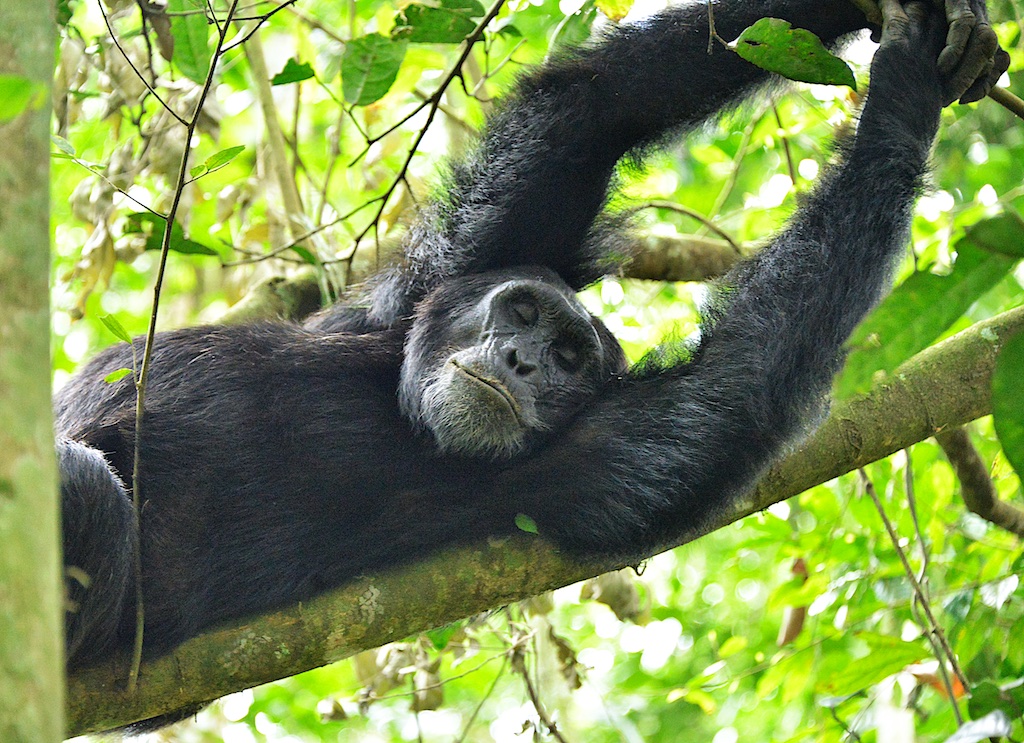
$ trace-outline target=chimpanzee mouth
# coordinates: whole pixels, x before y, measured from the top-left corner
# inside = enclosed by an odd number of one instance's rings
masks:
[[[485,376],[451,358],[448,362],[462,373],[503,400],[519,425],[527,427],[522,417],[522,412],[519,404],[506,386],[496,379]]]

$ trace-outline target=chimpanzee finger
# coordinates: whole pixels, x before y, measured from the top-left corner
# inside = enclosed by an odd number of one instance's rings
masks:
[[[959,99],[979,81],[985,81],[994,66],[996,52],[998,48],[998,40],[994,31],[986,21],[975,27],[959,64],[949,78],[946,85],[951,100]]]
[[[881,0],[880,5],[883,21],[880,43],[884,44],[888,41],[894,39],[907,39],[910,31],[910,20],[904,7],[900,0]]]
[[[942,51],[938,59],[939,70],[944,74],[949,75],[956,69],[968,46],[974,28],[977,22],[977,17],[971,9],[968,0],[945,0],[945,9],[948,26],[946,46]]]
[[[1007,71],[1010,61],[1010,56],[1004,49],[998,49],[995,55],[993,66],[984,77],[976,80],[966,92],[960,97],[959,102],[963,104],[975,102],[985,97],[995,86],[999,79]]]

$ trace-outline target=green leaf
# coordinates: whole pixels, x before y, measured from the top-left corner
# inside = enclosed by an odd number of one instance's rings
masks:
[[[45,86],[21,76],[0,74],[0,123],[12,120],[27,110],[36,108],[45,98],[46,91]]]
[[[133,370],[129,368],[120,368],[108,374],[104,377],[104,381],[109,384],[113,384],[119,381],[125,377],[132,374]]]
[[[209,171],[213,171],[224,166],[229,163],[245,150],[245,145],[239,145],[222,150],[209,157],[202,165]]]
[[[1013,693],[1012,685],[1003,688],[990,681],[984,681],[971,688],[971,696],[967,706],[971,717],[976,720],[981,718],[996,710],[1001,710],[1015,719],[1024,713],[1024,709]],[[1016,688],[1020,688],[1018,683]]]
[[[1024,258],[1024,218],[1012,210],[1008,210],[995,217],[979,221],[967,228],[965,237],[958,244],[958,248],[965,241],[991,252],[1017,258]]]
[[[186,77],[200,85],[204,84],[208,74],[213,55],[213,51],[209,40],[209,29],[206,17],[206,4],[197,0],[168,0],[166,11],[171,19],[171,31],[174,42],[173,49],[173,62]]]
[[[73,15],[73,11],[70,6],[70,0],[57,0],[56,7],[56,22],[62,27],[66,27],[70,21]]]
[[[272,77],[271,84],[275,86],[299,82],[315,77],[312,66],[308,63],[301,63],[295,58],[291,58],[285,64],[283,70]]]
[[[292,246],[292,251],[298,255],[302,260],[311,265],[317,265],[320,263],[309,249],[298,245]]]
[[[143,234],[146,238],[145,250],[161,250],[165,225],[165,220],[160,216],[147,212],[136,212],[128,215],[124,233],[129,234]],[[212,248],[196,241],[185,238],[181,225],[175,222],[172,227],[169,250],[184,254],[206,255],[220,257],[219,253]]]
[[[810,83],[844,85],[856,89],[856,82],[852,71],[845,62],[829,52],[817,36],[807,30],[794,28],[786,21],[775,18],[762,18],[742,32],[740,36],[729,46],[742,58],[762,68],[793,80]]]
[[[932,343],[980,297],[1004,277],[1015,263],[1011,258],[976,248],[967,237],[957,243],[958,258],[949,276],[940,276],[926,272],[915,273],[889,295],[869,317],[857,327],[846,346],[851,349],[843,370],[834,385],[834,399],[841,399],[866,392],[872,385],[874,375],[879,371],[890,372],[903,362]]]
[[[998,355],[992,381],[992,411],[995,430],[1007,458],[1019,476],[1024,477],[1024,333],[1018,333],[1004,344]]]
[[[830,668],[823,668],[816,688],[818,692],[832,696],[845,696],[867,688],[900,671],[905,667],[928,656],[929,652],[918,643],[907,642],[896,638],[865,633],[857,635],[866,642],[871,650],[867,656],[855,659],[834,653],[824,664]]]
[[[125,342],[131,344],[132,340],[130,335],[116,317],[108,314],[100,317],[101,322],[106,326],[108,330],[120,340]]]
[[[200,164],[195,166],[190,169],[189,173],[190,177],[194,179],[207,172],[207,168],[204,164]]]
[[[435,649],[442,650],[447,646],[449,641],[464,625],[464,621],[458,621],[428,631],[424,633],[430,640]]]
[[[516,515],[515,520],[515,525],[522,531],[534,534],[539,534],[535,521],[527,515],[521,513]]]
[[[76,156],[76,151],[73,145],[67,140],[60,136],[51,134],[50,137],[52,143],[56,146],[64,153],[72,157]]]
[[[428,5],[417,3],[406,6],[396,17],[391,37],[417,43],[459,43],[475,30],[477,24],[474,19],[482,17],[485,13],[483,6],[476,0],[441,0],[437,5]]]
[[[367,105],[380,99],[386,94],[396,79],[407,49],[407,43],[391,39],[380,34],[372,34],[351,40],[346,45],[341,67],[343,98],[349,103],[357,105]]]

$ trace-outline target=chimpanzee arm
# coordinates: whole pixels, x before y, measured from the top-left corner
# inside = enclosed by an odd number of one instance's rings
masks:
[[[872,67],[872,87],[854,140],[845,150],[844,162],[825,174],[817,190],[774,243],[736,273],[721,294],[692,363],[635,370],[629,378],[609,385],[601,399],[589,405],[578,421],[544,451],[501,476],[500,492],[536,520],[542,534],[571,550],[632,556],[678,541],[751,486],[758,475],[809,425],[822,416],[830,380],[839,364],[842,343],[887,286],[893,264],[905,248],[912,207],[936,130],[943,98],[943,81],[936,64],[945,30],[944,18],[917,5],[912,23],[904,14],[886,31]]]
[[[772,76],[718,45],[709,54],[707,4],[696,2],[668,10],[648,20],[616,28],[591,46],[565,53],[523,78],[489,121],[481,141],[468,157],[454,164],[437,200],[411,231],[405,265],[383,277],[374,293],[371,315],[386,323],[406,312],[423,291],[449,276],[519,265],[544,265],[554,269],[578,289],[601,275],[600,253],[608,251],[591,227],[604,206],[616,162],[627,153],[660,141],[668,134],[692,127],[741,99]],[[780,17],[816,33],[827,42],[865,26],[864,16],[847,0],[730,0],[715,3],[715,27],[723,38],[733,38],[761,17]]]

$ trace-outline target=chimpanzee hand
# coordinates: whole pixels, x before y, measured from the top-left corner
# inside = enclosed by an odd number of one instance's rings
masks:
[[[949,102],[959,99],[960,103],[969,103],[985,97],[1008,67],[1010,59],[1008,53],[999,47],[995,33],[989,23],[985,0],[945,0],[945,10],[948,27],[946,46],[940,54],[938,61],[940,71],[948,78],[947,90],[952,96]]]
[[[985,97],[1008,67],[1009,55],[999,47],[996,35],[989,24],[984,0],[945,0],[946,29],[945,44],[938,53],[937,64],[942,80],[943,105],[948,105],[958,100],[962,103],[972,102]],[[939,11],[924,3],[915,1],[904,4],[901,0],[881,0],[883,27],[881,41],[883,46],[909,42],[917,44],[935,42],[937,32],[933,25],[939,21]],[[930,29],[923,38],[916,38],[926,27]]]

